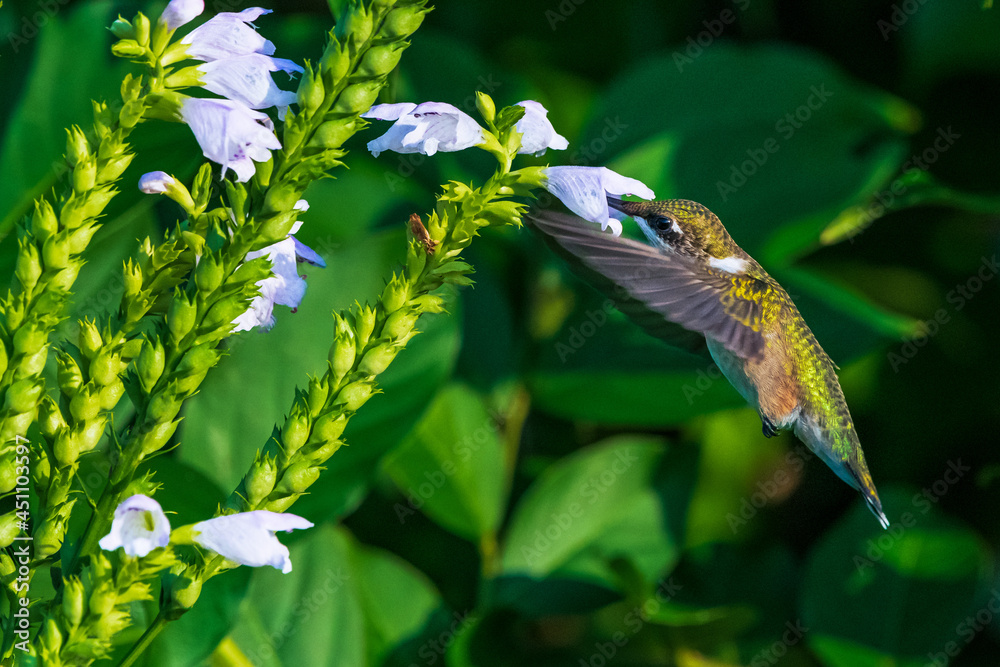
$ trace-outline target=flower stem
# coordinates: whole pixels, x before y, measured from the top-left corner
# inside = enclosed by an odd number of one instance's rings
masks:
[[[147,648],[166,626],[168,620],[162,608],[160,612],[156,617],[152,623],[143,634],[131,648],[118,667],[130,667]]]

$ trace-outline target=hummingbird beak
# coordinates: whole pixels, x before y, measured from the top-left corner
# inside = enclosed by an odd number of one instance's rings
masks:
[[[641,213],[643,202],[634,202],[624,200],[608,195],[607,200],[609,207],[626,215],[642,217]]]
[[[609,195],[607,198],[609,208],[619,212],[625,217],[631,217],[637,224],[652,246],[659,248],[664,248],[664,243],[653,230],[649,225],[648,221],[649,211],[648,202],[622,200]]]

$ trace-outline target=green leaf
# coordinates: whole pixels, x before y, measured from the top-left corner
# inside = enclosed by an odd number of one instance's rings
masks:
[[[653,479],[665,450],[661,441],[650,438],[622,436],[587,448],[555,463],[540,476],[518,504],[505,537],[502,558],[502,568],[505,575],[525,575],[538,580],[554,573],[592,580],[613,588],[616,576],[608,564],[619,557],[631,561],[632,567],[647,573],[669,568],[677,556],[677,540],[670,534],[666,515],[676,508],[663,506],[654,499]],[[631,530],[642,530],[637,534],[624,537]]]
[[[990,557],[981,539],[974,532],[939,513],[923,495],[890,487],[881,494],[886,507],[909,508],[897,516],[890,517],[893,523],[886,532],[873,525],[866,509],[858,503],[850,514],[828,531],[810,553],[800,597],[803,621],[810,627],[809,643],[830,665],[878,664],[878,654],[900,660],[894,664],[912,664],[944,650],[950,641],[961,648],[970,639],[962,629],[964,620],[986,604]],[[856,654],[872,656],[863,662],[853,662]]]
[[[470,387],[453,383],[440,391],[424,416],[401,446],[384,459],[384,468],[407,497],[409,509],[418,509],[449,530],[472,541],[494,534],[500,521],[505,503],[505,476],[502,446],[497,434],[495,419],[487,410],[482,398]]]
[[[359,545],[346,529],[321,526],[289,546],[294,570],[286,576],[271,568],[254,570],[247,601],[231,635],[246,657],[256,664],[273,665],[319,664],[326,665],[378,665],[396,647],[420,631],[441,606],[440,596],[425,577],[404,561],[386,552]]]

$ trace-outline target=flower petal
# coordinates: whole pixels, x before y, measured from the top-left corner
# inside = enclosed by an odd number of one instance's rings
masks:
[[[109,534],[104,537],[98,542],[102,549],[110,551],[122,547],[127,555],[135,557],[143,557],[155,548],[165,546],[169,543],[170,525],[158,502],[146,495],[135,495],[123,500],[116,509]]]
[[[418,105],[407,103],[388,105],[379,105],[366,112],[365,117],[397,121],[383,136],[368,143],[368,148],[376,157],[383,151],[390,150],[400,153],[420,153],[431,156],[437,152],[456,152],[485,142],[483,130],[471,117],[452,105],[444,103],[426,102]]]
[[[276,513],[264,510],[248,512],[218,517],[195,524],[195,542],[229,559],[248,566],[257,567],[269,565],[287,573],[292,570],[288,549],[276,539],[275,531],[288,531],[313,527],[312,523],[298,515]]]
[[[209,61],[254,53],[272,55],[275,50],[274,44],[261,36],[247,24],[264,14],[272,11],[256,7],[247,9],[239,13],[225,12],[216,15],[184,37],[180,43],[187,45],[186,51],[189,57],[200,60]]]
[[[189,22],[201,14],[204,10],[204,0],[171,0],[161,15],[159,20],[165,24],[168,30],[174,30],[183,25]]]
[[[557,133],[551,123],[547,118],[547,111],[539,102],[527,100],[516,104],[525,108],[525,115],[515,124],[515,129],[522,134],[521,148],[517,151],[521,154],[529,153],[538,156],[543,155],[548,148],[562,150],[568,148],[568,140]]]
[[[617,215],[613,215],[608,206],[607,199],[608,194],[619,195],[635,195],[647,199],[653,199],[655,195],[651,189],[638,180],[626,177],[604,167],[557,166],[546,168],[543,172],[546,177],[546,189],[558,198],[573,212],[584,219],[601,224],[604,231],[611,227],[613,235],[620,235],[622,228]]]
[[[181,108],[181,117],[190,126],[203,151],[205,157],[221,165],[223,177],[227,169],[232,168],[240,182],[247,182],[255,172],[253,161],[262,162],[270,158],[270,150],[280,148],[281,144],[273,132],[259,122],[267,118],[266,114],[251,110],[240,103],[227,100],[187,98]]]
[[[139,190],[147,194],[164,194],[167,190],[168,186],[172,185],[176,182],[170,175],[162,171],[155,171],[144,174],[139,181]]]
[[[285,111],[290,104],[296,101],[296,93],[279,89],[271,75],[274,71],[300,72],[304,69],[289,60],[275,58],[257,53],[221,59],[203,63],[196,68],[202,72],[202,85],[205,89],[234,101],[240,102],[252,109],[262,109],[272,106],[278,107],[279,118],[283,118]]]

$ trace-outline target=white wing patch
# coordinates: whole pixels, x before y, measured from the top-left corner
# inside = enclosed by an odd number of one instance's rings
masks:
[[[741,274],[745,273],[747,266],[747,260],[730,255],[729,257],[721,258],[710,257],[708,263],[711,267],[734,274]]]

